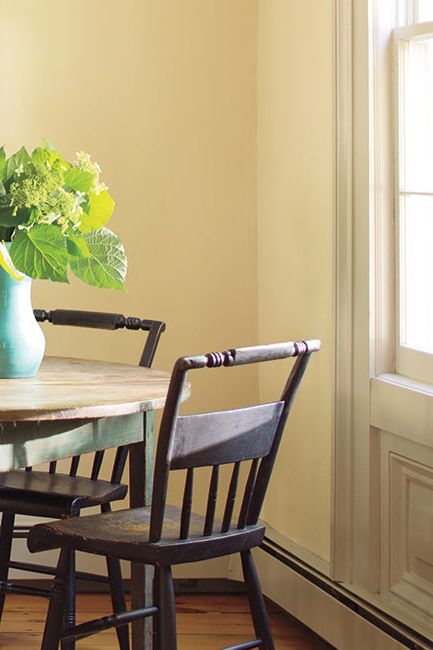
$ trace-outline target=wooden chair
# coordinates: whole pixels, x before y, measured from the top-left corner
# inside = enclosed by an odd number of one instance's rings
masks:
[[[8,569],[12,568],[55,576],[56,568],[47,566],[10,560],[16,514],[55,518],[78,517],[82,509],[93,506],[100,506],[102,512],[108,512],[112,501],[123,499],[127,492],[127,485],[120,484],[128,453],[127,447],[119,447],[116,452],[110,480],[101,480],[99,476],[105,451],[98,451],[94,456],[90,477],[78,475],[80,456],[71,459],[69,474],[56,472],[56,462],[50,462],[48,471],[19,470],[0,473],[0,510],[3,514],[0,532],[0,620],[3,611],[6,592],[50,596],[50,591],[16,584],[8,580]],[[148,332],[139,363],[143,367],[151,367],[161,334],[165,329],[165,324],[159,321],[127,317],[120,314],[69,310],[35,310],[35,317],[39,322],[47,321],[55,325],[82,327],[110,330],[127,329]],[[75,578],[108,582],[111,586],[114,611],[122,611],[125,607],[119,559],[107,558],[108,577],[74,571],[74,561],[69,566],[70,574],[65,619],[67,625],[75,624]],[[125,626],[117,631],[121,650],[129,649],[128,630]],[[73,641],[63,643],[63,648],[71,648],[75,645]]]
[[[85,637],[107,628],[120,626],[139,618],[155,616],[153,648],[160,650],[176,650],[175,604],[171,569],[172,565],[198,561],[234,553],[240,553],[256,638],[233,646],[229,650],[245,650],[258,647],[270,650],[274,648],[261,589],[251,553],[252,548],[261,545],[266,528],[258,519],[288,414],[311,353],[319,349],[320,341],[311,340],[235,349],[224,352],[179,358],[174,367],[160,429],[155,465],[152,506],[37,525],[30,530],[28,545],[31,551],[62,548],[45,627],[42,650],[57,650],[60,639]],[[120,613],[65,629],[62,623],[68,573],[74,550],[111,556],[154,566],[154,604],[141,609]],[[230,410],[181,416],[179,412],[180,398],[188,371],[201,368],[227,367],[286,358],[296,357],[281,397],[277,401]],[[201,516],[191,511],[195,469],[210,467],[210,482],[205,516]],[[170,473],[177,470],[186,470],[185,488],[181,507],[165,505]],[[215,520],[220,465],[232,466],[227,494],[223,498],[223,520]],[[243,463],[248,465],[246,476],[241,469]],[[240,500],[239,508],[234,506],[238,496]]]

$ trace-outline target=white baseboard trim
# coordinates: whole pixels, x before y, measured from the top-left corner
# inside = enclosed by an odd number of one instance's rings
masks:
[[[432,641],[419,635],[385,614],[315,569],[305,564],[282,548],[275,545],[269,540],[265,540],[263,548],[254,553],[264,593],[275,602],[325,639],[339,650],[400,650],[407,648],[414,650],[427,650],[432,648]]]
[[[263,522],[266,526],[266,539],[272,543],[284,549],[288,553],[319,572],[327,576],[331,576],[331,569],[329,560],[326,560],[311,551],[300,545],[293,540],[274,529],[265,522]]]

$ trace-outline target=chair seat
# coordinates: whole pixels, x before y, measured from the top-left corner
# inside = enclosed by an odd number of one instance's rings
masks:
[[[166,505],[163,533],[160,541],[153,543],[146,541],[149,537],[150,507],[125,510],[36,525],[31,529],[27,544],[32,552],[53,549],[61,546],[145,563],[167,565],[192,562],[221,556],[246,550],[260,544],[264,538],[265,526],[258,524],[239,529],[233,528],[224,533],[213,532],[211,536],[202,536],[205,518],[192,512],[189,536],[184,540],[179,538],[181,510],[175,506]],[[216,520],[214,531],[221,525]]]
[[[11,511],[20,514],[49,517],[64,517],[70,516],[72,508],[82,508],[100,505],[124,498],[127,492],[127,486],[122,484],[113,484],[109,481],[99,480],[93,480],[83,477],[74,477],[64,474],[51,474],[41,471],[8,471],[0,474],[0,511],[5,512]]]

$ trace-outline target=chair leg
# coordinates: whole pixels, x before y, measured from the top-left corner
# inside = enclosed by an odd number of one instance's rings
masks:
[[[159,634],[158,633],[160,624],[159,613],[155,615],[153,620],[152,631],[152,650],[160,650]],[[158,606],[160,601],[159,596],[159,570],[157,566],[154,567],[153,586],[153,603]]]
[[[76,622],[76,588],[75,565],[76,561],[75,552],[71,551],[70,556],[66,588],[66,596],[64,608],[63,625],[65,629],[74,626]],[[61,641],[61,650],[75,650],[76,644],[75,639],[66,639]]]
[[[126,611],[126,603],[124,594],[120,562],[117,558],[107,557],[106,558],[107,568],[110,584],[113,612],[118,613]],[[117,627],[116,631],[118,639],[118,643],[120,650],[129,650],[130,646],[129,641],[129,634],[128,625]]]
[[[0,531],[0,581],[6,581],[8,577],[9,564],[12,546],[13,536],[15,517],[14,513],[5,512],[3,513]],[[0,593],[0,621],[1,619],[5,602],[6,593],[2,590]]]
[[[274,650],[274,646],[263,596],[259,580],[253,559],[251,550],[241,552],[242,567],[254,626],[256,635],[258,639],[262,640],[264,650]]]
[[[68,581],[70,576],[70,566],[73,562],[73,552],[67,549],[62,549],[60,555],[53,587],[51,594],[47,617],[42,641],[41,650],[58,650],[59,641],[63,626],[63,618],[64,610],[67,594]]]
[[[159,645],[155,646],[163,650],[177,650],[176,633],[176,618],[174,590],[172,575],[170,566],[161,566],[156,569],[156,579],[158,582],[156,590],[157,598],[157,605],[159,610],[157,618],[158,630],[156,638]]]
[[[113,612],[118,613],[126,611],[126,602],[125,597],[120,563],[119,559],[106,556],[107,571],[110,583],[110,587]],[[129,632],[128,625],[116,628],[116,632],[118,639],[118,643],[120,650],[130,650],[129,637]],[[101,507],[101,513],[112,511],[110,504],[104,504]]]

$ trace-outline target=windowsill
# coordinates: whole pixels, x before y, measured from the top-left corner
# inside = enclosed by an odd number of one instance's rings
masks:
[[[413,441],[433,448],[433,385],[421,382],[396,374],[384,374],[371,379],[371,386],[370,419],[371,425],[379,429],[405,438],[409,437]]]
[[[410,390],[425,394],[433,397],[433,385],[428,383],[419,381],[406,376],[394,373],[384,373],[380,375],[373,379],[378,381],[382,381],[391,384]]]

